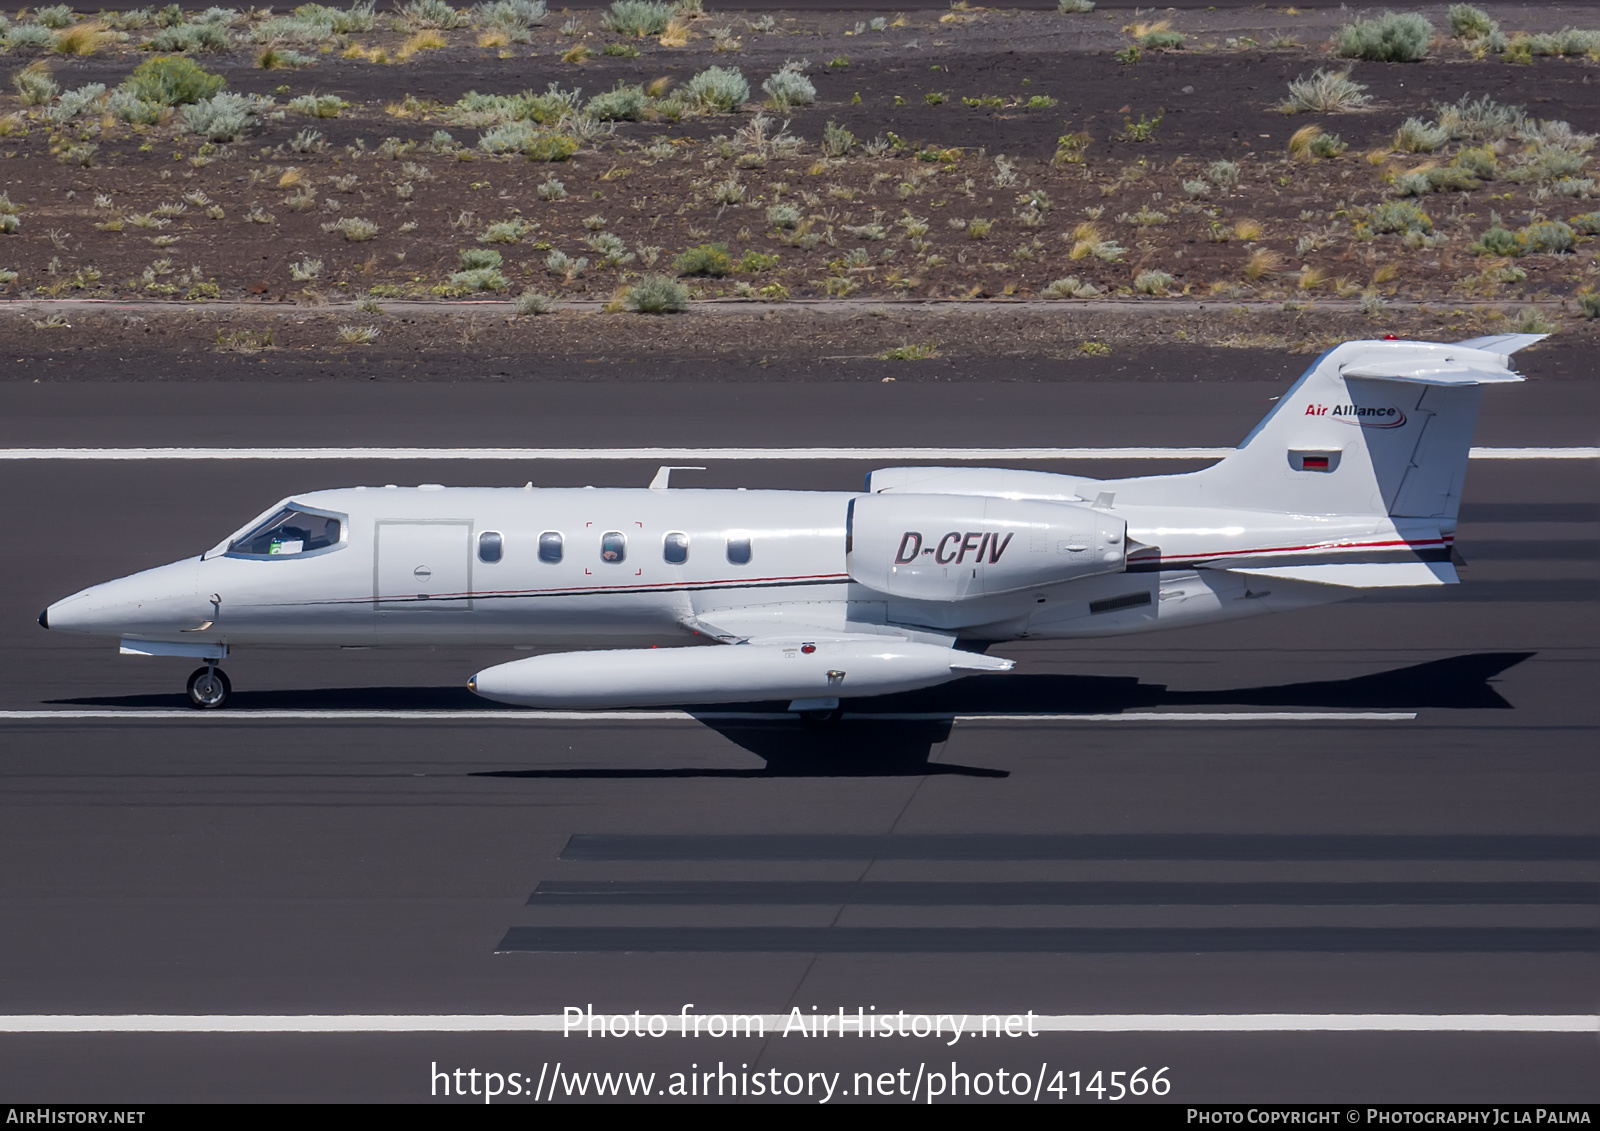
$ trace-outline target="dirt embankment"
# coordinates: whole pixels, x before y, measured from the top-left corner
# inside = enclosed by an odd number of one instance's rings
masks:
[[[714,15],[690,22],[682,45],[603,30],[597,14],[549,17],[522,42],[497,42],[482,29],[451,29],[400,62],[410,32],[380,29],[331,37],[298,68],[266,69],[243,24],[233,53],[194,56],[236,91],[274,98],[277,107],[227,143],[185,133],[181,112],[142,127],[97,110],[64,116],[60,94],[96,82],[114,90],[140,60],[138,32],[90,57],[51,59],[56,96],[34,105],[0,95],[0,186],[16,209],[15,232],[0,236],[6,298],[229,302],[218,312],[95,314],[16,311],[16,356],[87,348],[218,352],[333,349],[427,356],[440,350],[538,349],[573,358],[666,350],[713,358],[790,348],[814,357],[868,357],[907,345],[944,354],[1087,356],[1118,344],[1187,341],[1309,349],[1358,333],[1473,334],[1507,327],[1528,302],[1578,324],[1581,297],[1599,274],[1589,230],[1600,212],[1583,142],[1559,171],[1536,166],[1542,140],[1516,134],[1489,141],[1476,176],[1457,176],[1470,136],[1411,153],[1396,135],[1408,118],[1434,124],[1442,106],[1471,95],[1600,132],[1600,71],[1586,58],[1537,58],[1521,67],[1442,38],[1419,64],[1339,63],[1325,45],[1338,13],[1224,13],[1175,14],[1185,46],[1127,57],[1127,16],[983,11],[918,14],[874,29],[875,14]],[[552,83],[581,97],[636,84],[649,93],[635,120],[547,127],[576,137],[578,150],[559,162],[491,154],[479,143],[504,117],[504,103],[475,111],[461,96],[543,91]],[[399,304],[544,293],[560,301],[619,305],[626,289],[651,272],[677,276],[693,298],[746,298],[772,310],[659,323],[580,310],[506,322],[500,309],[428,314]],[[784,301],[828,296],[848,302],[1058,299],[1061,310],[969,317],[898,308],[884,318],[784,308]],[[1283,113],[1290,79],[1347,66],[1365,101],[1342,111]],[[680,95],[709,66],[740,68],[751,95],[728,113],[704,113]],[[803,61],[815,101],[775,109],[760,84],[790,61]],[[1495,216],[1513,239],[1551,221],[1571,226],[1571,245],[1482,246]],[[1080,302],[1206,299],[1214,309],[1149,316]],[[1557,14],[1521,9],[1500,13],[1512,31]],[[306,94],[324,97],[325,118],[289,104]],[[33,58],[13,49],[0,66]]]

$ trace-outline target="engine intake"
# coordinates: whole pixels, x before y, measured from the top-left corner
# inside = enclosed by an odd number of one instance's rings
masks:
[[[987,497],[890,493],[858,497],[851,501],[847,525],[847,569],[852,580],[882,593],[912,599],[952,601],[1009,593],[1094,575],[1124,571],[1126,560],[1126,522],[1106,512],[1072,504]]]

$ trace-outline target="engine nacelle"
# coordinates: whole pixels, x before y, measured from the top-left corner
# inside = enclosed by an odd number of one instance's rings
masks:
[[[911,599],[954,601],[1014,592],[1098,574],[1122,572],[1126,557],[1126,522],[1106,512],[1081,505],[988,497],[888,493],[858,497],[851,502],[847,530],[847,569],[852,580],[880,592]]]

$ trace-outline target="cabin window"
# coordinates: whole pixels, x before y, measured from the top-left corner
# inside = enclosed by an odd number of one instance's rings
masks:
[[[604,532],[601,538],[601,560],[609,564],[617,564],[623,562],[626,556],[626,538],[623,533],[615,531]]]
[[[663,558],[668,564],[680,565],[686,563],[689,552],[689,540],[687,534],[680,532],[669,532],[665,537],[663,543]]]
[[[337,546],[341,538],[341,517],[311,512],[293,507],[286,507],[231,543],[229,553],[251,556],[291,556]]]
[[[729,537],[727,544],[727,560],[731,563],[737,565],[749,564],[752,555],[751,540],[748,536],[742,536]]]
[[[478,542],[478,557],[480,561],[487,563],[495,563],[501,561],[503,550],[503,538],[500,532],[486,531],[480,534]]]
[[[563,548],[564,542],[562,533],[547,530],[539,535],[538,544],[538,557],[541,562],[552,564],[561,563],[563,556]]]

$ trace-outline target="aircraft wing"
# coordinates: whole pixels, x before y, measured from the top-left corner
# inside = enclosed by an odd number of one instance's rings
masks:
[[[1229,569],[1232,573],[1352,588],[1382,588],[1450,584],[1459,583],[1455,568],[1450,562],[1416,562],[1381,563],[1333,563],[1290,566],[1266,566]]]
[[[885,625],[845,621],[843,605],[796,603],[754,606],[705,612],[684,619],[680,623],[692,633],[725,644],[778,644],[816,642],[863,642],[897,640],[954,647],[955,634]],[[982,670],[990,670],[994,662],[979,654],[957,653],[958,658],[970,655]]]

